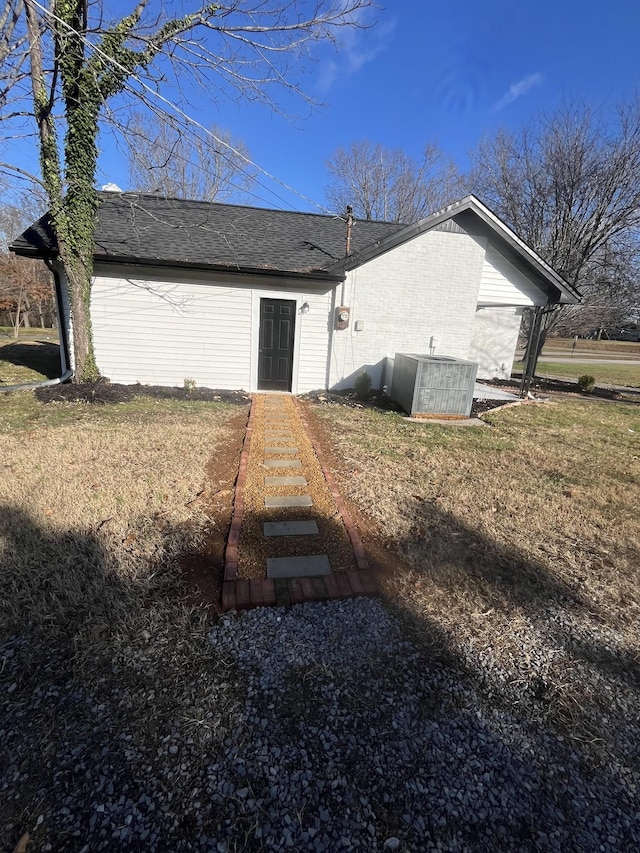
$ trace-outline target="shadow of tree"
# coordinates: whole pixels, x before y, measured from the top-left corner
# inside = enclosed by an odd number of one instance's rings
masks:
[[[37,341],[32,343],[11,343],[0,348],[0,359],[12,364],[30,369],[45,376],[50,379],[61,376],[60,351],[59,345],[43,341]]]
[[[214,834],[221,816],[214,810],[184,810],[207,782],[203,756],[213,762],[233,724],[244,690],[230,655],[212,655],[205,612],[182,604],[175,560],[129,559],[125,548],[114,549],[100,531],[50,530],[20,510],[3,505],[0,514],[0,729],[3,733],[0,760],[0,837],[14,845],[27,829],[35,846],[49,842],[56,851],[89,849],[172,849],[196,832]],[[177,533],[165,525],[164,536]]]
[[[490,516],[466,517],[441,507],[439,498],[428,499],[407,493],[415,481],[409,477],[400,491],[389,481],[390,495],[385,494],[384,468],[374,465],[372,469],[382,480],[382,484],[359,486],[344,480],[345,492],[359,495],[360,509],[350,506],[361,530],[369,558],[375,565],[395,612],[412,628],[412,637],[429,655],[447,663],[454,661],[487,703],[509,711],[516,710],[523,718],[579,745],[587,744],[592,765],[600,768],[610,761],[628,766],[640,765],[640,746],[634,742],[638,727],[629,732],[629,719],[640,719],[640,659],[634,625],[637,621],[639,603],[630,587],[640,562],[640,548],[632,540],[618,557],[628,568],[625,579],[614,564],[599,567],[592,553],[576,557],[573,565],[539,559],[518,542],[517,530],[510,529],[508,538],[492,534]],[[311,423],[334,469],[344,477],[361,462],[357,453],[349,464],[335,454],[327,422],[314,416]],[[365,517],[365,501],[379,499],[385,507],[395,496],[400,503],[388,528],[379,522],[380,513],[373,505]],[[391,439],[376,449],[380,454],[394,451]],[[594,584],[589,584],[583,567],[591,565]],[[496,511],[509,513],[509,496],[504,495],[504,506]],[[548,544],[553,549],[554,529],[549,527]]]
[[[615,605],[594,600],[580,579],[552,574],[545,565],[516,547],[506,547],[435,504],[412,500],[410,514],[415,523],[411,536],[384,544],[367,537],[365,545],[392,594],[396,607],[412,625],[414,638],[420,643],[431,635],[436,646],[439,634],[448,637],[448,649],[487,701],[512,710],[516,707],[528,720],[542,722],[559,736],[568,736],[574,743],[591,741],[590,757],[596,767],[605,765],[621,740],[626,744],[622,762],[640,765],[640,747],[628,733],[629,716],[640,718],[640,659],[636,647],[629,647],[629,631],[617,619]],[[640,565],[640,550],[631,546],[630,564]],[[402,558],[390,561],[390,549]]]

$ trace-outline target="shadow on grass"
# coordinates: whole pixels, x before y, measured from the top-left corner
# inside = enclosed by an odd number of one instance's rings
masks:
[[[509,543],[492,535],[489,525],[479,530],[466,518],[444,510],[438,502],[407,493],[401,500],[388,529],[355,511],[369,557],[378,570],[393,608],[411,629],[413,639],[433,658],[454,662],[487,703],[506,712],[517,711],[523,719],[582,745],[588,743],[593,766],[602,767],[612,755],[624,765],[640,764],[640,746],[633,741],[637,729],[628,730],[629,717],[640,719],[640,662],[630,625],[639,603],[632,589],[633,575],[640,563],[640,549],[631,541],[626,552],[616,556],[628,566],[625,576],[610,564],[599,567],[597,554],[588,551],[581,555],[579,539],[565,563],[557,556],[556,568],[533,555],[512,535]],[[335,471],[349,471],[351,466],[336,455],[328,423],[316,415],[312,421],[315,434],[323,439],[323,449]],[[402,537],[392,538],[396,522],[410,528]],[[362,486],[362,495],[385,497],[382,491]],[[555,533],[552,526],[548,532],[549,545],[553,546]],[[496,511],[509,514],[508,495],[504,507]]]
[[[636,649],[628,648],[623,637],[629,635],[619,618],[615,601],[592,600],[579,573],[566,572],[565,579],[552,575],[547,567],[519,549],[506,547],[431,503],[414,501],[409,511],[416,524],[416,535],[389,544],[402,558],[390,572],[385,567],[384,550],[373,550],[373,558],[398,591],[397,605],[406,614],[418,637],[433,633],[433,623],[427,614],[434,614],[438,629],[455,640],[457,661],[490,702],[506,708],[520,708],[528,719],[544,720],[557,733],[578,741],[607,746],[595,763],[606,762],[606,748],[615,751],[618,739],[625,739],[630,708],[640,709],[640,660]],[[620,760],[640,762],[640,746],[630,746]],[[630,548],[630,565],[640,565],[640,549]],[[614,695],[622,700],[620,704],[611,700]]]
[[[0,361],[5,361],[12,364],[43,375],[49,379],[57,378],[61,375],[60,352],[60,345],[47,342],[36,341],[32,343],[13,343],[0,347]]]
[[[136,553],[140,538],[129,545],[111,541],[97,529],[82,531],[48,529],[24,512],[6,505],[0,508],[0,727],[3,742],[0,758],[0,836],[10,849],[27,830],[36,850],[48,841],[55,850],[79,850],[86,842],[91,849],[176,849],[177,842],[219,825],[215,810],[198,827],[193,813],[185,808],[198,785],[207,785],[202,755],[214,761],[231,726],[242,692],[229,655],[212,655],[204,611],[182,605],[175,558],[161,556],[161,543],[147,555]],[[181,538],[181,531],[164,523],[153,541]],[[133,814],[135,830],[127,828]]]
[[[131,559],[132,551],[111,545],[100,531],[51,531],[23,512],[5,506],[0,513],[0,602],[3,631],[0,707],[3,750],[0,756],[0,833],[12,843],[46,816],[32,834],[36,848],[132,850],[277,850],[286,836],[296,850],[317,849],[308,832],[330,835],[325,850],[341,849],[344,834],[361,849],[380,849],[391,834],[413,853],[440,845],[449,850],[589,849],[594,841],[633,850],[634,828],[611,816],[612,807],[632,816],[635,801],[624,781],[606,767],[594,777],[584,772],[583,757],[552,733],[522,727],[516,712],[500,713],[475,703],[474,694],[460,683],[459,672],[410,648],[400,629],[375,602],[341,603],[341,617],[327,619],[323,607],[247,614],[239,626],[226,616],[210,644],[203,616],[176,601],[175,574],[161,561]],[[537,748],[567,765],[560,780],[536,756]],[[560,593],[555,585],[534,584],[537,608]],[[422,630],[431,632],[445,648],[450,641],[434,620],[422,619]],[[368,752],[354,734],[367,733]],[[505,595],[509,582],[502,577],[499,588]]]

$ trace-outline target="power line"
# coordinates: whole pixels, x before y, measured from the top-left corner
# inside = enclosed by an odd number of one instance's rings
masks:
[[[193,125],[210,137],[219,145],[223,146],[246,163],[256,169],[270,180],[317,208],[324,213],[326,208],[277,177],[256,163],[229,144],[219,138],[211,131],[163,95],[156,91],[142,80],[137,74],[130,72],[126,68],[83,35],[53,12],[40,4],[37,0],[31,0],[32,4],[39,9],[47,16],[56,21],[79,38],[92,50],[99,54],[111,64],[127,75],[126,80],[134,79],[144,90],[169,107],[189,124]],[[259,181],[260,185],[294,210],[293,206]],[[125,83],[125,89],[129,85]],[[135,94],[140,95],[133,90]]]

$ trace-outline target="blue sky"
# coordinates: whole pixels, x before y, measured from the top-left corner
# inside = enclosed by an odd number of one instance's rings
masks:
[[[640,4],[631,0],[610,0],[605,4],[591,0],[536,0],[458,0],[453,4],[433,0],[390,0],[370,17],[377,22],[369,29],[346,34],[340,52],[326,45],[299,80],[304,91],[327,104],[310,112],[302,102],[282,97],[282,110],[302,118],[290,120],[263,106],[220,99],[213,102],[203,93],[188,110],[199,122],[226,127],[245,141],[255,162],[306,197],[302,198],[262,178],[267,187],[259,187],[251,204],[312,210],[324,203],[327,178],[325,162],[336,148],[364,138],[417,155],[427,142],[436,142],[464,169],[468,164],[467,155],[483,134],[491,134],[499,127],[518,128],[540,108],[553,109],[565,97],[578,97],[604,108],[632,95],[640,81]],[[98,184],[112,181],[128,189],[127,164],[108,136],[104,137]],[[177,93],[164,89],[165,96],[177,100]]]

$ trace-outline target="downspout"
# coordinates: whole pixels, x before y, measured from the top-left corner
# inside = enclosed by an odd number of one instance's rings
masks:
[[[57,378],[35,382],[19,384],[7,386],[0,386],[0,393],[6,393],[18,391],[35,389],[64,383],[73,377],[73,370],[67,369],[63,375]]]
[[[70,357],[69,344],[67,338],[63,300],[62,297],[62,289],[59,272],[57,266],[48,259],[43,259],[46,265],[52,274],[54,279],[54,287],[56,298],[56,309],[60,346],[61,373],[64,374],[70,371]]]
[[[18,391],[35,389],[64,383],[73,377],[73,370],[68,367],[69,361],[69,351],[65,328],[61,289],[59,275],[55,266],[50,260],[44,259],[45,263],[54,277],[54,287],[56,298],[56,309],[60,346],[61,376],[53,379],[7,386],[0,386],[0,393],[6,393]]]

